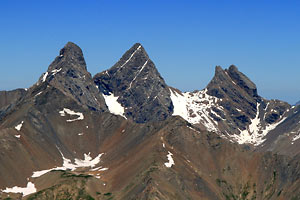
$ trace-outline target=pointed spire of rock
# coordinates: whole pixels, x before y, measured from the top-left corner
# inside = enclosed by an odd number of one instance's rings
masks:
[[[235,65],[231,65],[228,69],[223,70],[220,66],[216,66],[215,70],[215,74],[213,78],[207,86],[209,94],[216,97],[220,98],[224,97],[225,93],[226,93],[234,88],[238,89],[236,90],[241,90],[245,92],[251,97],[257,98],[258,97],[256,85],[246,76],[241,72],[238,69]]]
[[[230,78],[226,72],[226,71],[221,68],[220,66],[216,66],[215,69],[215,74],[213,78],[210,82],[207,87],[208,91],[208,94],[212,96],[215,96],[219,98],[223,98],[225,96],[224,87],[225,87],[232,84]]]
[[[163,78],[161,77],[154,64],[149,57],[142,45],[137,43],[129,49],[113,67],[105,71],[95,75],[93,79],[100,91],[107,95],[114,94],[114,96],[119,96],[118,101],[125,109],[125,114],[127,118],[131,118],[135,121],[141,123],[149,121],[153,121],[162,120],[171,115],[172,109],[172,103],[170,97],[170,92]]]
[[[39,80],[38,85],[45,82],[50,85],[58,89],[75,100],[77,101],[77,103],[93,110],[106,110],[105,102],[103,97],[96,87],[89,72],[87,70],[86,65],[81,48],[72,42],[68,42],[60,51],[60,53],[50,65],[47,72],[44,73]]]
[[[238,69],[235,65],[231,65],[228,70],[228,73],[229,75],[235,83],[245,90],[249,95],[254,97],[258,97],[256,85],[246,76],[241,72]]]
[[[65,68],[76,68],[79,70],[83,69],[83,70],[87,71],[85,59],[84,58],[83,53],[80,47],[75,44],[71,42],[68,42],[60,51],[59,56],[57,56],[53,62],[49,67],[48,72],[56,69]]]

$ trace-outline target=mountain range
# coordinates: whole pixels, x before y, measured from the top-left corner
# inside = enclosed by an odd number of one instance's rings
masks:
[[[255,84],[233,64],[225,69],[219,66],[215,67],[215,75],[204,89],[191,92],[184,92],[167,85],[142,45],[138,43],[133,45],[114,66],[93,76],[88,72],[82,50],[74,43],[68,42],[34,85],[27,89],[0,92],[0,199],[159,199],[252,199],[300,199],[300,106],[277,100],[269,100],[261,97]]]

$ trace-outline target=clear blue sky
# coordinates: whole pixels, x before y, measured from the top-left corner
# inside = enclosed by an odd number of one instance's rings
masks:
[[[57,1],[9,0],[1,0],[0,5],[0,90],[8,90],[21,87],[28,87],[35,83],[40,75],[44,72],[66,42],[71,41],[76,43],[83,49],[89,71],[93,75],[110,67],[120,58],[122,54],[136,42],[141,42],[168,84],[183,91],[190,91],[204,88],[213,76],[215,66],[220,65],[225,69],[231,64],[237,65],[240,70],[256,83],[260,95],[269,99],[275,98],[294,103],[300,99],[300,1],[284,0],[240,0],[234,1],[226,0],[186,1],[168,0],[123,0],[73,1],[61,0]]]

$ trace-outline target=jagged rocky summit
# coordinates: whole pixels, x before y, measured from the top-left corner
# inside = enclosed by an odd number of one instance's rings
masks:
[[[300,199],[300,147],[300,105],[292,106],[280,100],[268,100],[260,96],[256,85],[234,65],[224,70],[218,65],[215,69],[215,75],[204,89],[192,92],[183,92],[167,85],[142,45],[138,43],[131,47],[114,66],[92,77],[87,68],[82,51],[76,44],[69,42],[60,50],[59,54],[33,86],[27,89],[0,92],[0,190],[0,198],[25,199],[251,199]]]

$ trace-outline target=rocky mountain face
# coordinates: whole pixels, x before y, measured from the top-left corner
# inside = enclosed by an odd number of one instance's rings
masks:
[[[46,84],[54,87],[58,89],[67,96],[72,98],[81,105],[90,109],[97,110],[107,110],[104,98],[98,91],[95,85],[89,72],[87,72],[86,64],[83,55],[82,51],[76,44],[69,42],[65,46],[62,50],[61,48],[59,55],[55,59],[50,65],[47,71],[40,78],[36,85],[42,87],[44,87],[40,85]]]
[[[9,110],[13,108],[15,104],[19,102],[25,95],[26,94],[26,90],[24,89],[15,89],[17,90],[7,91],[0,91],[0,120]]]
[[[278,100],[267,100],[260,96],[254,83],[233,65],[226,69],[217,66],[215,75],[205,89],[193,92],[182,92],[167,85],[148,56],[141,44],[136,44],[124,54],[120,60],[111,68],[92,77],[87,70],[81,49],[73,43],[68,43],[50,65],[48,69],[32,87],[27,90],[2,92],[0,98],[1,105],[0,112],[0,199],[171,199],[293,199],[300,199],[300,111],[300,106],[293,106]]]
[[[111,68],[101,73],[95,75],[93,79],[95,83],[98,87],[100,92],[102,92],[105,98],[116,97],[118,102],[124,109],[124,116],[138,123],[143,123],[147,122],[164,120],[172,114],[173,106],[170,97],[170,91],[163,78],[161,77],[154,64],[145,51],[141,44],[137,43],[125,53],[119,61]]]
[[[12,104],[14,104],[18,101],[26,94],[26,90],[24,89],[15,89],[17,90],[7,91],[0,91],[0,109],[4,109],[6,107]]]
[[[180,91],[172,90],[172,98],[175,109],[173,114],[182,116],[186,120],[195,125],[211,131],[213,131],[230,140],[242,144],[251,144],[257,146],[262,144],[265,140],[265,136],[279,124],[284,121],[289,114],[290,106],[288,103],[277,100],[266,100],[258,95],[256,85],[233,65],[224,70],[217,65],[214,77],[204,90],[200,91],[181,93]]]

